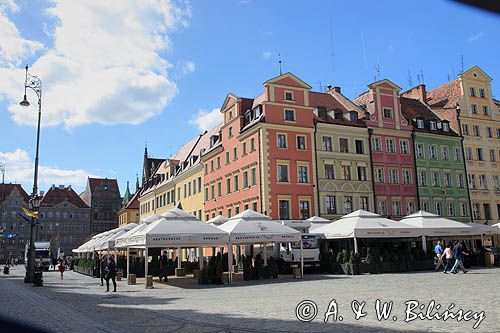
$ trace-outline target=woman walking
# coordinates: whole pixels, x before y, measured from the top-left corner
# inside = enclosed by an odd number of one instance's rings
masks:
[[[60,277],[62,281],[64,273],[67,263],[65,255],[61,260],[60,258],[59,265],[59,271],[61,275]]]
[[[114,289],[113,292],[116,292],[116,279],[115,281],[116,273],[116,265],[112,256],[109,256],[108,261],[108,263],[106,269],[107,273],[106,274],[106,284],[107,288],[106,292],[109,292],[109,282],[110,278],[112,280]]]
[[[453,253],[451,247],[452,246],[451,243],[448,243],[441,256],[441,262],[442,260],[445,264],[443,273],[447,274],[447,269],[452,267],[453,263],[452,264],[453,258]],[[444,256],[444,261],[443,259]]]

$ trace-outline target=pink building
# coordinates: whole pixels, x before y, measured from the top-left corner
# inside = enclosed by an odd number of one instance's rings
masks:
[[[365,118],[366,124],[369,129],[371,144],[371,155],[374,185],[375,203],[377,213],[396,219],[413,212],[417,209],[417,189],[414,177],[415,171],[412,137],[412,128],[408,121],[402,116],[399,92],[401,88],[388,80],[382,80],[368,85],[369,90],[356,98],[354,102],[366,110]]]
[[[316,198],[313,184],[315,180],[313,107],[309,105],[309,94],[311,87],[292,74],[287,73],[264,82],[264,92],[253,99],[244,98],[229,94],[222,105],[223,124],[218,135],[212,138],[211,147],[202,158],[205,170],[204,180],[205,190],[205,217],[209,219],[219,214],[230,216],[249,208],[263,213],[275,219],[304,219],[316,214]]]

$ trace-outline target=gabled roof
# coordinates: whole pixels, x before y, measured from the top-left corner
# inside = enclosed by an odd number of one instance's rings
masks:
[[[23,189],[21,184],[0,184],[0,202],[3,202],[11,193],[14,189],[18,189],[18,190],[20,194],[27,203],[29,200],[29,196],[24,189]]]
[[[90,178],[89,176],[88,181],[91,193],[95,192],[96,188],[100,186],[106,185],[117,190],[119,193],[119,189],[118,184],[116,179],[100,178]]]
[[[367,111],[369,110],[369,105],[371,101],[371,97],[369,91],[366,91],[362,93],[357,97],[352,100],[353,102],[364,110]]]
[[[492,79],[487,73],[482,70],[479,66],[475,65],[467,70],[461,75],[463,75],[467,74],[473,71],[478,71],[485,76],[491,81]]]
[[[431,106],[441,107],[446,108],[455,108],[461,97],[461,92],[460,83],[458,79],[456,79],[441,86],[427,92],[427,103]]]
[[[286,73],[278,76],[277,76],[264,82],[264,85],[275,83],[276,83],[281,80],[288,79],[290,79],[298,83],[301,87],[309,89],[313,88],[312,87],[299,78],[293,74],[289,72]]]
[[[368,85],[369,88],[373,88],[375,86],[379,86],[385,83],[396,89],[400,90],[403,89],[391,81],[387,79],[383,79],[372,83]]]
[[[80,208],[90,208],[78,195],[72,188],[68,186],[63,188],[52,186],[44,196],[41,201],[41,207],[51,207],[55,206],[64,202],[68,202],[74,206]]]
[[[140,195],[140,188],[131,198],[123,209],[139,209],[140,207],[139,199]]]
[[[328,111],[334,110],[336,109],[341,110],[343,114],[345,114],[351,111],[355,111],[359,114],[358,110],[350,110],[343,104],[333,95],[328,93],[310,92],[309,97],[309,102],[310,106],[319,107],[324,107]],[[365,124],[361,122],[354,122],[344,118],[340,119],[333,119],[329,113],[326,118],[315,115],[315,119],[319,122],[326,123],[346,125],[353,126],[365,127]]]

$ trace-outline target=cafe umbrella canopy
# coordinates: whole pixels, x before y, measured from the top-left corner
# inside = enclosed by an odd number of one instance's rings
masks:
[[[252,210],[248,209],[228,219],[228,221],[218,227],[229,234],[228,259],[229,270],[232,270],[232,245],[251,245],[256,244],[279,243],[300,242],[300,247],[302,252],[301,232],[287,226],[272,220],[267,216],[259,213]],[[303,275],[303,262],[301,252],[301,274]],[[266,252],[264,252],[264,261],[266,258]],[[231,272],[229,272],[229,278],[231,279]],[[266,251],[266,246],[263,250]]]
[[[332,221],[325,218],[320,217],[316,216],[314,216],[306,220],[311,222],[310,231],[311,231],[327,224],[331,223]]]
[[[349,214],[345,215],[338,220],[317,228],[310,232],[314,234],[324,235],[326,239],[353,239],[354,245],[354,251],[358,253],[357,238],[404,238],[419,237],[421,234],[417,228],[388,219],[374,213],[362,210],[358,210]]]
[[[217,215],[217,216],[207,221],[206,223],[211,224],[217,226],[221,225],[229,220],[228,219],[222,215]]]
[[[148,269],[147,264],[148,252],[148,248],[171,247],[198,247],[218,245],[228,245],[228,234],[224,231],[215,226],[203,222],[192,215],[178,208],[174,208],[158,216],[159,218],[137,232],[129,236],[125,241],[127,249],[134,248],[144,248],[145,258],[145,274],[147,277]]]

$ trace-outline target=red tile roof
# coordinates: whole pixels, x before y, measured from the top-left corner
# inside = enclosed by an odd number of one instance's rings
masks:
[[[122,209],[139,209],[139,200],[141,190],[139,189],[129,201],[125,207]]]
[[[20,184],[0,184],[0,202],[4,201],[11,193],[15,188],[17,188],[20,194],[26,202],[29,200],[29,196]]]
[[[312,106],[316,107],[317,106],[321,106],[326,107],[327,110],[339,109],[343,111],[343,112],[347,112],[351,110],[349,110],[335,98],[331,95],[326,93],[312,92],[310,92],[309,97],[309,105]]]
[[[116,179],[100,178],[90,178],[89,176],[88,180],[90,187],[90,192],[94,192],[97,187],[103,185],[104,185],[105,182],[107,186],[114,188],[118,191],[119,191],[119,189],[118,184]]]
[[[452,81],[432,90],[427,92],[427,101],[429,105],[439,107],[451,108],[455,108],[457,104],[460,100],[461,95],[461,91],[460,84],[458,80],[454,80]]]
[[[57,205],[66,201],[77,207],[82,208],[90,208],[78,195],[71,187],[67,187],[63,188],[52,186],[44,196],[41,202],[41,207],[51,207]]]

